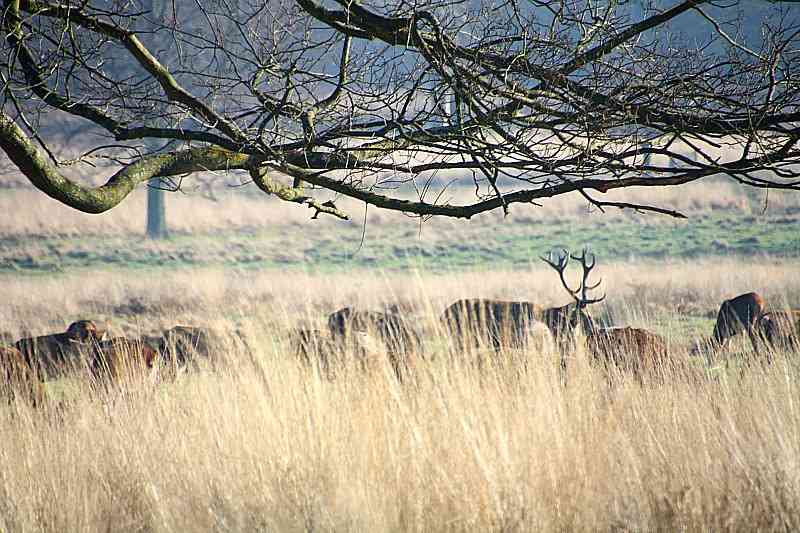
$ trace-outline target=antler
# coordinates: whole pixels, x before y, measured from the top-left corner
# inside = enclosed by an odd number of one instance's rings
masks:
[[[596,289],[602,282],[602,278],[596,283],[592,285],[588,285],[588,277],[591,271],[596,266],[596,258],[595,254],[591,253],[591,264],[587,264],[587,250],[584,248],[580,257],[573,255],[569,256],[573,259],[581,263],[583,270],[583,275],[581,284],[579,288],[581,295],[579,299],[573,294],[579,306],[583,308],[591,304],[597,303],[605,299],[606,294],[599,298],[593,299],[589,299],[587,296],[587,291]]]
[[[581,287],[575,290],[572,290],[567,283],[564,276],[564,272],[569,262],[571,256],[567,250],[562,248],[562,253],[559,257],[557,262],[553,260],[553,253],[551,250],[547,256],[540,256],[541,261],[542,260],[558,272],[563,286],[580,306],[581,299],[577,295]]]

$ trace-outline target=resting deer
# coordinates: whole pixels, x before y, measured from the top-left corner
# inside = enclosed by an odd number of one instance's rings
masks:
[[[80,320],[70,324],[66,332],[20,339],[13,345],[23,356],[29,367],[36,371],[41,380],[63,377],[68,371],[83,367],[86,362],[86,355],[94,343],[102,340],[106,334],[92,320]]]
[[[161,337],[147,340],[151,342],[155,341],[158,353],[163,357],[165,363],[176,368],[183,368],[202,359],[210,359],[221,339],[211,329],[200,327],[179,325],[164,331]]]
[[[353,333],[370,333],[375,334],[385,347],[388,358],[399,380],[403,381],[403,376],[408,370],[408,366],[411,358],[420,354],[422,346],[421,338],[408,319],[396,310],[396,306],[390,306],[383,312],[359,310],[350,307],[346,307],[331,314],[328,318],[328,328],[333,339],[341,344],[351,344]]]
[[[587,348],[595,362],[602,364],[607,370],[614,367],[624,372],[631,373],[640,379],[644,373],[658,372],[667,362],[667,344],[663,337],[644,329],[627,327],[617,327],[593,330],[587,337]]]
[[[585,250],[580,257],[569,254],[565,249],[558,260],[554,260],[552,255],[540,258],[557,271],[564,287],[576,302],[561,307],[547,308],[530,302],[520,301],[503,301],[479,299],[466,299],[455,302],[444,311],[441,320],[446,330],[464,347],[470,341],[478,346],[482,343],[490,345],[497,351],[504,347],[513,347],[522,345],[525,341],[528,329],[534,322],[541,322],[547,326],[562,353],[568,350],[574,343],[574,331],[579,322],[583,331],[587,333],[593,329],[592,319],[584,312],[588,305],[602,301],[605,297],[592,299],[587,296],[587,291],[597,288],[601,282],[589,285],[588,278],[596,263],[593,255],[589,264]],[[583,273],[581,284],[574,290],[570,288],[565,279],[564,272],[571,258],[581,262]]]
[[[328,316],[328,328],[333,338],[347,338],[354,332],[371,332],[376,333],[386,346],[388,352],[412,352],[419,351],[421,346],[421,339],[410,322],[392,305],[384,312],[359,310],[349,307],[341,309]]]
[[[363,349],[358,343],[354,343],[350,346],[345,346],[336,338],[332,337],[325,331],[303,328],[298,328],[290,331],[290,346],[293,353],[297,355],[302,363],[308,367],[317,368],[322,375],[330,379],[334,377],[339,363],[343,360],[345,348],[349,349],[348,353],[352,353],[355,359],[360,362],[364,357]]]
[[[144,375],[158,364],[159,353],[144,341],[137,339],[131,339],[119,337],[97,342],[93,348],[93,352],[89,367],[90,372],[97,382],[107,385],[114,384],[120,384],[124,378],[129,378],[137,375]]]
[[[483,299],[461,299],[446,308],[440,319],[445,329],[463,350],[470,344],[477,346],[482,344],[492,346],[496,352],[503,347],[517,347],[523,345],[528,327],[535,322],[541,321],[542,307],[529,302],[519,301],[503,301]]]

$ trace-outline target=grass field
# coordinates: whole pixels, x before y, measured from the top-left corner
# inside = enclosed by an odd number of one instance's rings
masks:
[[[685,196],[666,190],[660,204],[686,211],[687,221],[627,212],[589,213],[582,202],[572,197],[543,207],[517,208],[509,218],[495,213],[468,221],[430,220],[423,222],[393,213],[368,212],[365,225],[363,206],[339,201],[354,218],[349,223],[332,219],[312,220],[307,209],[241,193],[220,193],[218,201],[172,194],[168,199],[168,220],[173,236],[154,243],[143,238],[144,198],[134,197],[118,209],[100,216],[79,214],[37,193],[0,191],[0,210],[16,214],[0,221],[0,273],[47,273],[104,268],[146,269],[215,267],[259,269],[272,268],[319,271],[345,271],[354,269],[449,271],[476,268],[526,269],[549,249],[561,247],[576,249],[589,245],[603,261],[663,260],[709,256],[751,256],[800,257],[800,238],[796,229],[800,221],[800,204],[775,194],[764,211],[764,198],[748,198],[727,184],[719,183],[686,190]],[[640,198],[633,194],[632,201],[645,201],[651,194]]]
[[[106,266],[129,268],[221,267],[310,269],[327,271],[366,268],[400,270],[417,267],[429,271],[469,268],[489,263],[499,268],[525,269],[551,246],[576,250],[588,244],[603,259],[624,260],[691,258],[709,255],[748,256],[762,254],[797,257],[800,253],[800,237],[796,230],[800,222],[800,215],[762,217],[709,214],[700,216],[688,222],[646,221],[627,219],[593,221],[577,233],[561,220],[538,223],[514,224],[498,233],[498,227],[476,225],[448,231],[446,237],[436,229],[427,229],[432,235],[418,238],[416,229],[388,225],[375,230],[362,242],[362,228],[352,225],[341,227],[334,236],[328,228],[305,235],[302,228],[250,227],[189,234],[177,233],[167,240],[155,243],[136,236],[42,236],[35,239],[14,237],[0,238],[0,258],[4,271],[40,273],[90,269]]]
[[[193,198],[170,199],[172,239],[152,244],[141,239],[141,197],[104,217],[80,217],[28,192],[0,192],[0,206],[28,205],[27,212],[0,220],[0,328],[14,337],[62,330],[71,320],[86,317],[106,323],[113,336],[150,334],[179,323],[244,334],[248,348],[232,342],[209,367],[168,382],[151,379],[129,381],[112,390],[95,391],[81,378],[47,384],[51,403],[41,410],[18,404],[0,410],[0,531],[790,531],[800,529],[800,369],[796,354],[779,354],[771,367],[742,364],[751,348],[740,338],[714,367],[688,353],[695,340],[709,336],[721,300],[755,289],[776,307],[800,307],[796,205],[779,196],[762,215],[762,199],[744,197],[719,185],[698,192],[692,203],[680,194],[666,200],[691,215],[688,223],[616,213],[587,216],[578,201],[468,222],[431,221],[424,224],[385,213],[369,214],[363,247],[361,222],[307,221],[309,213],[242,195],[210,203]],[[612,387],[602,370],[591,365],[581,345],[570,355],[567,386],[561,384],[554,345],[541,327],[527,349],[505,352],[492,365],[474,363],[489,354],[452,354],[437,321],[443,308],[460,297],[480,297],[528,300],[558,306],[570,301],[554,273],[536,258],[550,248],[588,244],[596,251],[607,300],[592,310],[606,324],[646,327],[667,337],[675,364],[665,383],[616,376]],[[289,332],[296,327],[322,327],[327,314],[346,305],[376,309],[396,302],[423,332],[425,358],[413,359],[412,379],[398,384],[381,346],[367,343],[368,369],[350,370],[332,381],[301,365],[289,348]]]

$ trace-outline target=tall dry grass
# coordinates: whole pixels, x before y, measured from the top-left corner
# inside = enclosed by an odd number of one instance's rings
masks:
[[[543,305],[563,305],[571,301],[552,270],[536,259],[526,270],[480,270],[431,273],[417,271],[385,272],[370,270],[330,273],[273,270],[243,271],[232,269],[186,269],[167,272],[118,273],[110,270],[72,273],[44,277],[0,275],[0,289],[7,303],[0,307],[0,328],[16,334],[28,331],[36,333],[58,330],[80,316],[108,320],[113,331],[120,334],[169,327],[177,322],[227,325],[267,317],[286,326],[301,324],[318,327],[326,315],[346,305],[377,308],[397,302],[409,313],[422,316],[441,314],[444,308],[459,298],[491,298],[532,301]],[[800,284],[797,277],[798,260],[756,257],[749,259],[720,258],[632,263],[599,263],[596,275],[604,280],[598,292],[606,292],[607,300],[592,311],[617,323],[641,326],[657,317],[714,316],[722,300],[750,291],[757,291],[776,307],[800,307]],[[569,282],[576,285],[578,272],[568,272]]]
[[[676,323],[666,322],[680,367],[663,383],[621,379],[612,388],[601,370],[590,366],[582,348],[571,358],[566,386],[562,386],[552,342],[535,343],[527,350],[502,355],[494,364],[473,365],[467,357],[444,357],[447,343],[437,340],[436,318],[446,303],[463,296],[522,298],[562,304],[566,298],[549,272],[537,267],[526,273],[472,272],[446,276],[421,273],[362,276],[269,273],[248,277],[218,271],[184,272],[152,279],[134,279],[109,273],[83,274],[52,279],[1,278],[0,287],[14,304],[0,309],[3,323],[11,329],[45,331],[78,316],[104,315],[121,332],[133,334],[177,323],[199,323],[244,332],[249,348],[233,343],[220,354],[222,361],[200,372],[181,375],[176,382],[133,381],[111,390],[92,390],[84,379],[53,385],[65,403],[34,411],[22,404],[0,409],[0,529],[11,531],[573,531],[708,531],[797,530],[800,526],[800,390],[796,355],[780,356],[774,365],[711,373],[687,357]],[[713,312],[721,297],[755,289],[796,306],[800,294],[794,262],[754,262],[746,264],[676,263],[658,268],[647,264],[602,266],[611,305],[606,311],[617,323],[650,326],[662,315]],[[342,305],[376,306],[398,299],[426,332],[426,360],[416,360],[412,379],[398,383],[382,351],[373,349],[367,371],[352,368],[332,381],[301,365],[288,349],[288,329],[302,323],[320,324],[325,314]]]
[[[271,343],[258,344],[255,366],[241,354],[239,366],[192,375],[156,388],[140,383],[121,391],[93,393],[81,386],[71,392],[69,403],[58,411],[2,410],[0,424],[4,445],[0,450],[1,527],[11,531],[425,531],[796,530],[800,525],[800,422],[796,365],[783,359],[765,371],[753,368],[744,377],[702,382],[676,374],[668,384],[640,386],[630,379],[611,389],[602,374],[580,361],[573,365],[567,387],[560,386],[554,364],[540,353],[528,353],[529,365],[469,367],[438,359],[419,369],[416,380],[399,385],[385,365],[329,382],[300,366]]]

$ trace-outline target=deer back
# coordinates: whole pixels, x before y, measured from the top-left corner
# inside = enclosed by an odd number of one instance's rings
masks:
[[[462,342],[470,337],[475,342],[488,341],[496,347],[505,344],[517,344],[523,340],[531,324],[542,319],[542,307],[530,302],[520,301],[505,301],[482,299],[464,299],[454,303],[445,310],[441,318],[441,322],[449,333]]]
[[[720,307],[712,335],[714,340],[718,343],[723,344],[730,338],[744,331],[750,332],[763,313],[765,308],[764,299],[756,293],[751,292],[723,301]]]
[[[327,322],[329,331],[333,337],[340,336],[346,337],[355,332],[359,332],[376,331],[381,321],[385,318],[386,314],[378,312],[365,310],[360,310],[350,307],[345,307],[329,315]]]
[[[155,367],[158,361],[158,352],[152,347],[142,340],[119,337],[97,342],[95,346],[93,356],[90,363],[90,370],[95,378],[102,379],[108,378],[116,380],[127,374],[146,371]]]
[[[45,397],[44,386],[39,380],[35,369],[31,368],[20,351],[15,348],[6,346],[0,346],[0,364],[3,370],[3,382],[2,392],[10,402],[14,398],[20,398],[34,407],[40,406],[44,403]]]
[[[75,341],[65,333],[54,334],[20,339],[15,344],[15,348],[21,352],[25,360],[30,367],[40,373],[41,377],[45,379],[51,379],[61,377],[83,366],[92,349],[92,344]]]
[[[622,327],[596,330],[587,338],[587,348],[594,360],[606,366],[615,366],[621,370],[640,374],[645,371],[656,369],[666,362],[668,349],[665,339],[659,335],[640,328]]]

